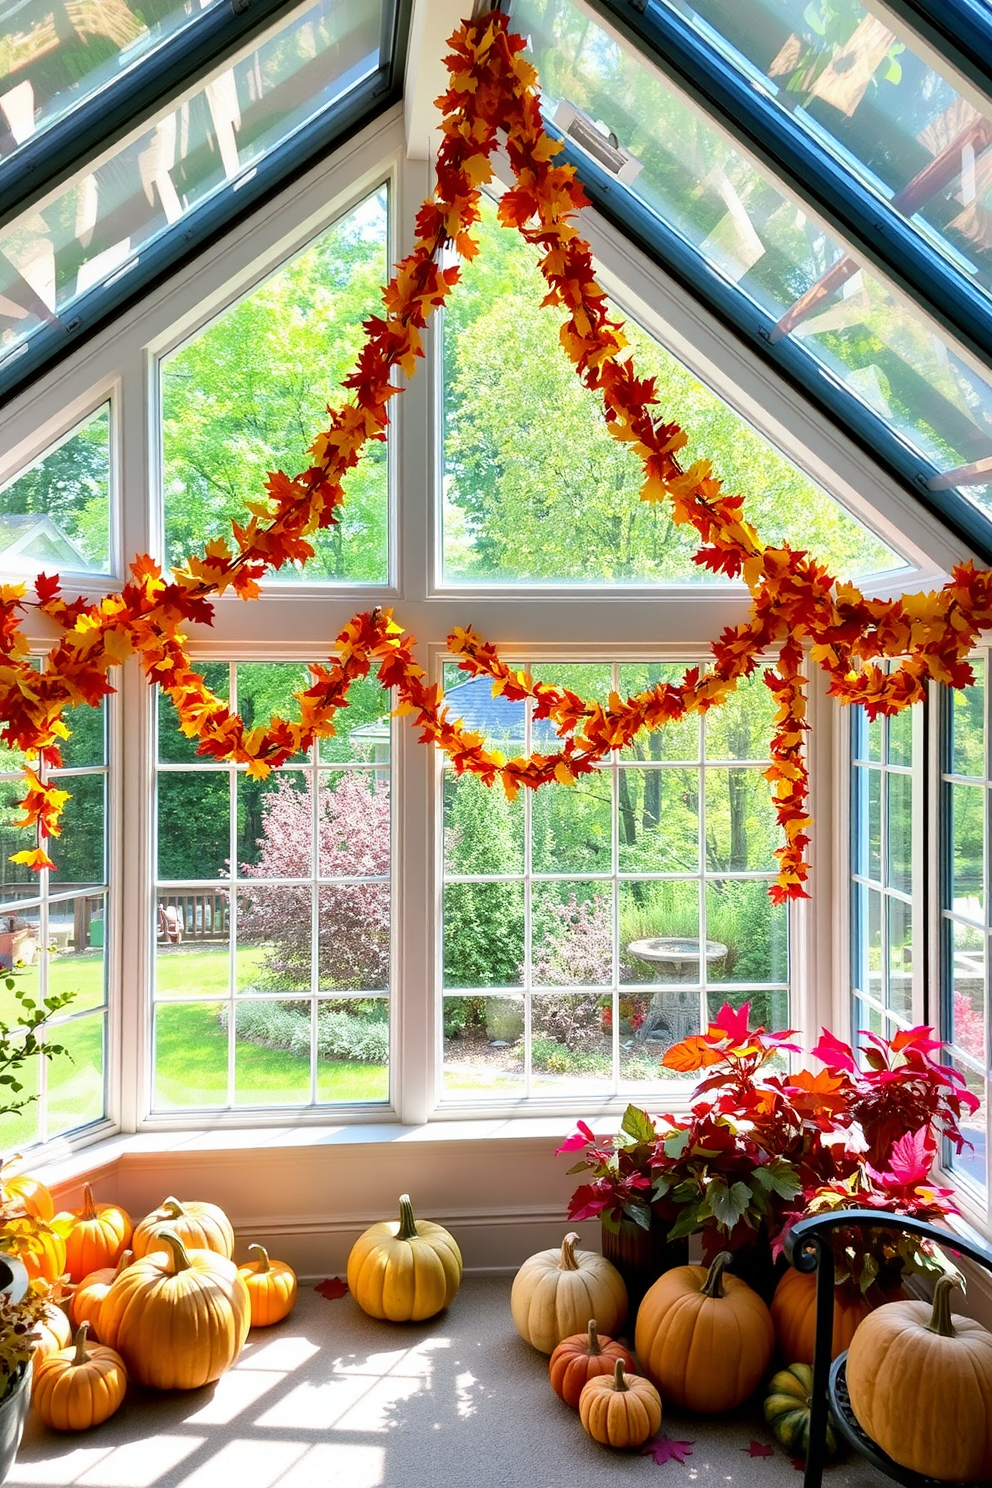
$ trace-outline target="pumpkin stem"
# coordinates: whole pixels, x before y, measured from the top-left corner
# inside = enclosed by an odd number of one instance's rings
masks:
[[[711,1298],[720,1298],[724,1296],[723,1273],[732,1260],[730,1252],[725,1251],[718,1254],[710,1265],[707,1275],[701,1290],[701,1295]]]
[[[961,1287],[960,1278],[946,1274],[937,1279],[934,1289],[931,1318],[925,1326],[930,1331],[942,1337],[956,1337],[951,1315],[950,1294],[952,1289]]]
[[[114,1274],[116,1278],[123,1270],[130,1266],[134,1259],[134,1254],[132,1250],[126,1248],[122,1253],[117,1263]]]
[[[78,1328],[73,1338],[73,1342],[75,1350],[72,1362],[73,1367],[86,1363],[86,1351],[89,1322],[84,1320]]]
[[[589,1352],[590,1356],[597,1356],[603,1353],[597,1331],[597,1324],[596,1320],[590,1319],[588,1325],[588,1336]]]
[[[418,1235],[414,1213],[409,1195],[405,1194],[400,1197],[399,1203],[400,1209],[400,1227],[396,1238],[403,1240],[410,1240]]]
[[[156,1238],[158,1242],[163,1242],[168,1245],[172,1253],[175,1274],[190,1268],[191,1264],[189,1255],[180,1237],[173,1231],[165,1230],[160,1232]]]
[[[159,1209],[166,1211],[167,1218],[175,1219],[185,1215],[185,1210],[182,1204],[175,1197],[169,1196],[163,1202]]]
[[[259,1244],[253,1243],[248,1247],[249,1253],[254,1252],[258,1252],[260,1259],[258,1267],[258,1274],[264,1274],[270,1271],[271,1267],[267,1250]]]
[[[89,1183],[84,1183],[83,1188],[83,1201],[80,1219],[87,1221],[94,1219],[97,1214],[92,1188]]]
[[[579,1269],[579,1264],[575,1256],[575,1245],[581,1238],[578,1232],[570,1232],[563,1239],[559,1264],[559,1269],[566,1271],[575,1271]]]
[[[625,1380],[624,1366],[622,1358],[618,1357],[615,1364],[613,1382],[614,1391],[627,1392],[629,1388]]]

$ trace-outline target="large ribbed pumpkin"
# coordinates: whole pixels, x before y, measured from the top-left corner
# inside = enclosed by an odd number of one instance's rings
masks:
[[[370,1316],[395,1322],[420,1321],[434,1316],[452,1302],[460,1285],[463,1259],[455,1239],[440,1224],[416,1220],[408,1194],[399,1198],[400,1219],[377,1223],[365,1231],[353,1245],[347,1263],[348,1288],[360,1307]]]
[[[922,1475],[944,1481],[972,1483],[992,1478],[992,1335],[977,1322],[950,1313],[950,1290],[960,1283],[952,1276],[942,1276],[936,1283],[932,1306],[920,1301],[895,1302],[879,1307],[861,1324],[851,1344],[846,1361],[846,1377],[852,1411],[861,1427],[896,1463]]]
[[[640,1446],[659,1430],[662,1416],[662,1405],[657,1391],[649,1381],[637,1375],[626,1377],[623,1360],[617,1358],[612,1374],[595,1377],[587,1382],[580,1395],[578,1408],[581,1422],[588,1434],[602,1444],[618,1449],[627,1449]]]
[[[59,1214],[56,1219],[70,1222],[71,1226],[65,1240],[66,1256],[66,1268],[72,1281],[78,1282],[95,1270],[116,1265],[131,1238],[133,1227],[130,1217],[120,1206],[109,1203],[96,1203],[91,1187],[87,1182],[83,1187],[83,1201],[80,1209]]]
[[[116,1411],[125,1397],[127,1377],[124,1361],[113,1349],[87,1342],[87,1323],[83,1323],[77,1331],[71,1347],[48,1356],[36,1369],[31,1403],[47,1426],[57,1430],[70,1431],[86,1430],[100,1424]]]
[[[628,1302],[625,1284],[617,1269],[600,1254],[575,1249],[579,1235],[573,1232],[565,1236],[560,1249],[548,1249],[531,1256],[518,1270],[511,1289],[511,1312],[518,1331],[525,1340],[549,1356],[563,1339],[587,1329],[590,1319],[595,1318],[607,1334],[612,1335],[622,1326],[627,1316]]]
[[[141,1258],[151,1251],[161,1249],[160,1240],[165,1231],[178,1235],[187,1248],[212,1250],[230,1260],[234,1253],[235,1238],[233,1228],[224,1211],[218,1206],[204,1201],[180,1200],[170,1196],[165,1199],[160,1207],[148,1215],[136,1226],[130,1243],[136,1258]]]
[[[163,1248],[136,1261],[117,1276],[102,1303],[99,1318],[103,1341],[122,1354],[131,1379],[157,1389],[195,1389],[218,1378],[239,1356],[250,1326],[250,1298],[234,1263],[210,1250],[187,1250],[177,1235],[165,1231],[159,1238]]]
[[[586,1332],[576,1334],[562,1340],[553,1351],[549,1363],[549,1380],[556,1394],[573,1409],[577,1409],[582,1390],[589,1379],[602,1375],[613,1375],[617,1359],[622,1360],[625,1369],[633,1373],[637,1370],[633,1357],[623,1345],[599,1334],[596,1320],[590,1319]]]
[[[125,1249],[115,1266],[100,1268],[90,1273],[77,1285],[69,1302],[69,1313],[72,1324],[77,1328],[85,1321],[89,1326],[89,1336],[95,1340],[102,1342],[99,1324],[99,1312],[103,1301],[117,1275],[134,1260],[133,1252]]]
[[[634,1345],[645,1373],[654,1381],[666,1402],[700,1413],[717,1414],[737,1407],[753,1393],[768,1369],[775,1343],[771,1316],[763,1300],[741,1280],[724,1272],[732,1257],[723,1251],[708,1269],[698,1265],[679,1266],[665,1272],[648,1290],[638,1312]]]
[[[782,1358],[790,1363],[812,1364],[816,1329],[816,1277],[814,1273],[803,1273],[791,1268],[779,1280],[770,1308],[776,1339]],[[831,1357],[835,1358],[848,1348],[858,1326],[872,1311],[872,1304],[856,1289],[848,1285],[835,1287]]]

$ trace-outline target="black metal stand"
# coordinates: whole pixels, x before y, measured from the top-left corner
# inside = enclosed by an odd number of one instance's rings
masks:
[[[930,1240],[954,1256],[964,1256],[992,1272],[992,1248],[982,1242],[972,1242],[926,1222],[870,1209],[846,1209],[805,1219],[796,1224],[786,1239],[784,1248],[787,1259],[799,1272],[816,1273],[816,1326],[809,1440],[803,1488],[821,1488],[825,1456],[826,1429],[829,1409],[832,1405],[841,1433],[850,1446],[886,1475],[909,1488],[936,1488],[936,1481],[895,1464],[859,1427],[850,1409],[845,1376],[846,1353],[831,1365],[835,1271],[830,1239],[831,1230],[859,1225],[874,1229],[888,1229]],[[992,1488],[988,1483],[974,1488]]]

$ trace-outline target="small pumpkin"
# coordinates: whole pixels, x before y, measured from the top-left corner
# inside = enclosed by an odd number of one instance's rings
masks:
[[[737,1407],[754,1392],[767,1370],[774,1348],[774,1332],[769,1311],[762,1299],[740,1279],[724,1273],[732,1257],[722,1251],[708,1269],[698,1265],[679,1266],[667,1271],[649,1288],[638,1312],[634,1346],[647,1376],[656,1383],[666,1401],[697,1413],[717,1414]]]
[[[116,1276],[134,1260],[133,1252],[128,1249],[123,1252],[116,1265],[100,1268],[90,1273],[77,1285],[69,1302],[69,1313],[72,1324],[77,1328],[85,1321],[89,1324],[90,1336],[97,1341],[102,1341],[99,1323],[99,1310]]]
[[[101,1305],[99,1320],[104,1341],[122,1355],[130,1376],[139,1383],[159,1389],[195,1389],[217,1379],[239,1356],[250,1326],[250,1298],[234,1263],[208,1249],[187,1250],[179,1236],[167,1231],[159,1236],[163,1248],[135,1261],[116,1277]]]
[[[816,1329],[816,1273],[803,1273],[791,1268],[780,1278],[770,1308],[780,1354],[786,1360],[812,1364]],[[831,1357],[835,1358],[849,1347],[858,1326],[881,1301],[901,1299],[903,1292],[883,1294],[874,1289],[867,1296],[848,1283],[835,1287]]]
[[[360,1307],[370,1316],[395,1322],[427,1320],[448,1306],[458,1291],[462,1273],[462,1258],[458,1245],[446,1229],[430,1221],[416,1221],[408,1194],[399,1198],[400,1220],[380,1222],[367,1229],[352,1246],[347,1265],[347,1286]]]
[[[549,1363],[549,1378],[555,1393],[573,1409],[577,1409],[582,1389],[589,1379],[602,1375],[613,1374],[618,1358],[623,1361],[626,1370],[634,1373],[636,1369],[633,1357],[623,1345],[599,1334],[597,1322],[590,1319],[587,1332],[574,1334],[562,1340],[553,1351]]]
[[[49,1356],[36,1369],[31,1403],[46,1425],[56,1430],[67,1431],[87,1430],[105,1421],[119,1408],[126,1392],[127,1374],[123,1359],[114,1350],[99,1344],[89,1344],[87,1338],[88,1324],[84,1321],[76,1331],[72,1346]]]
[[[143,1219],[135,1228],[130,1242],[136,1258],[141,1258],[152,1251],[161,1248],[159,1243],[164,1232],[168,1231],[179,1236],[187,1248],[212,1250],[229,1260],[233,1258],[235,1241],[233,1228],[225,1213],[219,1206],[203,1201],[181,1201],[171,1196],[166,1198],[161,1206]]]
[[[763,1404],[764,1416],[775,1438],[790,1456],[805,1460],[808,1450],[812,1395],[813,1372],[811,1365],[800,1361],[775,1374],[770,1381],[768,1393]],[[837,1446],[833,1417],[828,1413],[825,1442],[826,1456],[835,1456]]]
[[[248,1290],[251,1306],[251,1327],[269,1326],[285,1318],[294,1307],[297,1295],[297,1279],[295,1273],[287,1263],[270,1259],[265,1248],[258,1244],[248,1246],[250,1252],[258,1252],[259,1260],[239,1265],[238,1270]]]
[[[511,1290],[511,1313],[519,1334],[541,1352],[550,1355],[562,1340],[585,1329],[590,1318],[596,1318],[608,1335],[614,1335],[627,1318],[628,1302],[624,1281],[612,1263],[599,1254],[574,1248],[580,1236],[574,1232],[565,1236],[560,1249],[548,1249],[531,1256],[516,1273]]]
[[[33,1330],[38,1336],[33,1357],[36,1371],[43,1359],[69,1346],[72,1339],[72,1327],[66,1314],[53,1295],[43,1305],[41,1316],[34,1321]]]
[[[96,1203],[91,1186],[86,1182],[83,1186],[83,1201],[80,1209],[58,1215],[56,1219],[68,1221],[71,1225],[65,1240],[66,1256],[66,1268],[72,1281],[78,1282],[95,1270],[115,1266],[131,1238],[133,1227],[130,1216],[120,1206],[109,1203]]]
[[[53,1219],[55,1212],[54,1201],[48,1188],[39,1180],[28,1174],[8,1175],[6,1170],[7,1164],[0,1163],[0,1192],[4,1201],[15,1204],[24,1210],[30,1216],[47,1221]]]
[[[612,1374],[597,1376],[589,1380],[581,1391],[578,1408],[581,1422],[587,1433],[600,1443],[618,1449],[639,1447],[659,1430],[662,1416],[661,1397],[649,1381],[635,1374],[626,1375],[623,1359],[617,1357]]]
[[[66,1246],[62,1235],[48,1227],[48,1222],[44,1221],[45,1228],[36,1233],[36,1245],[30,1248],[26,1247],[17,1252],[28,1274],[30,1280],[42,1280],[54,1285],[66,1272]]]
[[[992,1478],[992,1333],[971,1319],[951,1314],[950,1291],[961,1282],[947,1274],[937,1280],[931,1305],[921,1301],[899,1301],[878,1307],[861,1324],[847,1353],[846,1374],[851,1407],[860,1426],[896,1463],[926,1477],[953,1482],[977,1482]]]

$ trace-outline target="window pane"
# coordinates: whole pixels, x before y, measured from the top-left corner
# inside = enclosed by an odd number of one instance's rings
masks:
[[[167,880],[226,878],[230,869],[230,774],[224,770],[209,772],[169,772],[160,774],[158,782],[158,877]],[[191,823],[195,823],[195,832],[191,832]]]
[[[37,1099],[33,1099],[19,1111],[0,1115],[0,1148],[6,1153],[21,1152],[43,1139],[40,1124],[43,1112],[41,1104]],[[16,1078],[23,1088],[13,1096],[19,1101],[36,1096],[39,1089],[39,1059],[29,1058],[16,1074]]]
[[[534,994],[532,1006],[532,1087],[536,1094],[567,1096],[598,1092],[605,1093],[612,1087],[612,1034],[608,1025],[604,1026],[603,997],[562,992],[557,994]]]
[[[912,885],[912,796],[913,780],[911,775],[892,772],[886,774],[887,798],[888,845],[886,882],[889,886],[908,893]]]
[[[295,9],[268,30],[247,53],[214,69],[181,103],[118,142],[84,174],[79,171],[40,206],[31,206],[3,230],[0,247],[5,262],[0,273],[0,295],[15,308],[0,333],[0,356],[53,317],[70,318],[74,299],[128,271],[156,239],[236,182],[310,120],[350,92],[379,67],[383,0],[321,0],[302,12]],[[377,271],[372,282],[377,286],[385,276]]]
[[[610,773],[605,771],[581,779],[575,787],[566,787],[551,783],[536,792],[531,803],[532,819],[532,868],[535,873],[610,873],[612,869],[612,781]]]
[[[106,704],[102,701],[97,707],[79,706],[67,712],[64,721],[71,730],[71,737],[61,743],[62,765],[67,768],[99,767],[106,763]]]
[[[985,771],[984,727],[985,707],[985,673],[982,661],[972,661],[975,678],[974,686],[962,689],[955,689],[949,694],[951,702],[951,756],[949,767],[952,773],[982,778]]]
[[[28,469],[0,487],[0,569],[17,574],[68,572],[110,573],[110,404],[106,404]],[[83,706],[73,711],[73,719],[90,710]]]
[[[522,884],[471,882],[448,884],[444,896],[444,981],[446,987],[521,986],[524,957],[524,893]]]
[[[335,722],[336,734],[319,740],[319,756],[322,763],[350,762],[384,764],[389,762],[392,699],[389,692],[383,690],[377,679],[377,669],[373,668],[368,678],[353,680],[348,691],[347,706],[338,711]]]
[[[238,929],[237,992],[280,991],[309,993],[311,989],[312,941],[312,891],[310,885],[299,885],[288,888],[266,884],[238,896]]]
[[[881,880],[881,796],[882,774],[879,770],[856,767],[853,772],[853,836],[852,847],[854,872],[876,881]]]
[[[240,771],[236,778],[237,816],[237,861],[239,874],[251,877],[294,878],[310,877],[314,870],[313,845],[313,799],[308,775],[298,769],[276,770],[265,780],[254,779]]]
[[[761,770],[717,768],[707,768],[705,775],[706,803],[706,845],[707,867],[713,872],[766,871],[775,869],[774,849],[779,845],[779,836],[768,784]]]
[[[716,879],[706,885],[706,924],[707,940],[714,948],[707,953],[707,978],[715,982],[785,982],[788,977],[788,913],[786,905],[774,905],[768,896],[768,883]],[[718,956],[715,947],[726,946],[726,955]]]
[[[912,1019],[913,1009],[912,993],[913,951],[912,904],[893,896],[887,896],[888,922],[889,986],[888,1008],[907,1022]]]
[[[181,731],[177,712],[171,700],[162,691],[156,690],[159,759],[163,762],[176,763],[203,762],[204,756],[197,754],[199,739],[187,738]],[[194,667],[204,679],[206,687],[225,703],[229,702],[229,677],[230,669],[227,663],[204,663],[196,660]]]
[[[722,989],[709,991],[707,1002],[707,1017],[714,1020],[725,1001],[737,1009],[745,1002],[750,1004],[749,1027],[759,1026],[769,1029],[783,1029],[789,1027],[788,993],[786,989],[735,988],[729,992]],[[775,1056],[770,1062],[770,1069],[785,1069],[785,1063],[781,1056]]]
[[[610,885],[557,882],[533,884],[532,891],[533,938],[531,975],[533,986],[607,986],[613,982],[613,926],[612,893]]]
[[[622,768],[618,776],[619,800],[619,866],[621,872],[680,873],[699,871],[699,772],[695,769],[664,768],[650,769]]]
[[[247,522],[246,500],[262,500],[268,472],[281,469],[293,474],[309,466],[308,441],[325,424],[328,393],[349,373],[364,337],[362,322],[381,308],[379,286],[387,278],[385,192],[372,196],[162,364],[163,444],[166,539],[169,563],[178,564],[212,537],[231,537],[230,519]],[[387,487],[385,443],[373,442],[345,483],[347,499],[339,525],[314,534],[315,555],[304,567],[292,562],[266,576],[272,582],[387,582]],[[276,678],[291,668],[239,666],[239,703],[246,707],[246,673]],[[272,710],[266,703],[257,716],[264,720]]]
[[[162,891],[159,896],[155,919],[156,950],[155,997],[227,997],[231,989],[230,931],[229,893],[224,890],[192,890]],[[239,951],[239,966],[258,952]]]
[[[489,788],[477,777],[466,774],[457,778],[449,771],[444,776],[444,841],[445,869],[448,874],[491,875],[522,873],[524,865],[524,817],[525,797],[521,792],[511,804],[500,786]]]
[[[49,1036],[68,1050],[68,1057],[57,1057],[49,1064],[47,1074],[47,1134],[50,1138],[102,1119],[105,1113],[104,1060],[105,1013],[97,1012],[60,1024],[51,1025]]]
[[[77,993],[70,1007],[73,1013],[103,1005],[106,1001],[106,947],[109,942],[106,895],[81,897],[67,901],[56,901],[50,905],[48,919],[48,937],[51,948],[47,961],[47,984],[49,992],[59,993],[71,990]],[[43,957],[40,953],[37,964],[40,968]]]
[[[356,1102],[385,1101],[388,1097],[389,1008],[387,999],[369,999],[322,1002],[317,1003],[317,1100],[323,1102]]]
[[[951,875],[951,909],[970,918],[982,920],[984,914],[983,865],[985,834],[984,818],[985,806],[985,792],[983,787],[951,784],[947,787],[949,826],[952,848]]]
[[[536,310],[547,290],[536,266],[536,253],[516,232],[497,226],[493,204],[484,199],[480,256],[462,265],[462,284],[446,308],[444,321],[445,407],[444,579],[453,583],[633,583],[656,580],[695,584],[721,581],[690,560],[699,542],[693,530],[674,525],[666,508],[638,500],[644,472],[631,450],[608,435],[598,398],[581,386],[559,345],[560,312]],[[747,490],[750,517],[768,541],[790,540],[846,575],[899,567],[903,561],[813,484],[641,328],[623,316],[640,374],[657,378],[661,409],[677,410],[691,440],[685,460],[709,456],[730,490]],[[628,78],[612,77],[602,106],[615,114],[618,97],[631,98]],[[521,29],[544,28],[529,3]],[[553,88],[561,68],[550,58],[545,81]],[[679,171],[685,170],[684,140],[679,139]]]
[[[741,683],[722,706],[711,710],[704,716],[706,757],[708,761],[737,760],[764,760],[768,758],[770,740],[774,729],[775,701],[760,672]]]
[[[54,777],[52,782],[71,793],[61,814],[62,833],[51,846],[51,854],[58,867],[50,873],[53,887],[66,888],[87,885],[100,886],[106,879],[104,848],[107,823],[106,792],[106,778],[104,774],[79,776],[71,775]]]
[[[380,778],[370,771],[320,772],[318,873],[323,878],[388,876],[390,867],[390,806],[388,778]]]
[[[647,735],[638,736],[629,750],[623,752],[623,758],[662,761],[697,760],[700,756],[700,739],[701,715],[690,714],[677,721],[669,723]],[[619,667],[620,691],[623,696],[633,696],[647,691],[662,683],[681,686],[687,666],[665,663],[624,664]]]
[[[524,1092],[524,1005],[522,993],[515,997],[444,997],[443,1003],[444,1047],[443,1089],[445,1096],[461,1099],[484,1099],[491,1096],[520,1097]]]
[[[154,1020],[155,1108],[210,1107],[223,1106],[228,1103],[228,1037],[226,1024],[221,1021],[227,1005],[219,1003],[167,1003],[156,1006]]]
[[[623,883],[620,887],[620,969],[622,983],[644,983],[682,980],[685,962],[679,959],[664,958],[664,948],[653,944],[658,940],[692,942],[689,947],[682,946],[682,954],[698,953],[690,968],[695,976],[698,964],[699,914],[699,886],[696,880],[685,881],[639,882]]]
[[[963,1114],[960,1124],[962,1131],[969,1143],[959,1155],[948,1143],[947,1160],[949,1165],[957,1175],[966,1180],[984,1197],[988,1180],[987,1118],[988,1087],[985,1080],[971,1068],[956,1060],[949,1060],[964,1078],[968,1089],[981,1103],[973,1115]]]
[[[985,935],[976,927],[952,921],[948,925],[951,943],[952,968],[950,1040],[964,1053],[984,1068],[986,1064],[987,990],[985,959]]]
[[[238,1003],[234,1011],[236,1022],[235,1065],[235,1103],[239,1105],[300,1105],[309,1103],[311,1058],[311,1001],[289,1002],[250,999]]]
[[[323,886],[319,889],[318,943],[319,947],[318,988],[321,992],[340,991],[372,991],[386,989],[390,983],[390,892],[388,883],[362,883],[345,885]]]
[[[888,763],[897,766],[911,767],[913,762],[912,740],[913,736],[913,720],[915,708],[910,707],[887,719],[888,751]]]
[[[853,920],[854,984],[857,991],[881,1003],[883,992],[882,957],[882,896],[880,892],[860,884],[854,884]]]

